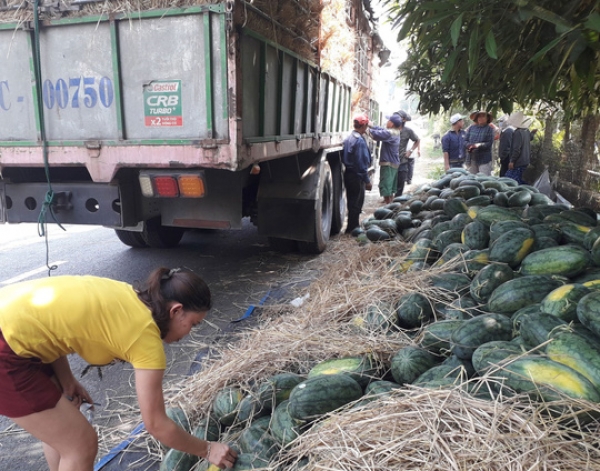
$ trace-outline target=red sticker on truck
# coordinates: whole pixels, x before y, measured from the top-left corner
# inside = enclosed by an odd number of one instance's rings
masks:
[[[183,122],[181,100],[181,80],[174,80],[170,81],[153,81],[143,85],[145,127],[179,127],[183,126]]]

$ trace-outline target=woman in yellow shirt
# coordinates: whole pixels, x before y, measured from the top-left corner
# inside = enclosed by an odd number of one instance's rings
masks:
[[[75,352],[90,364],[103,365],[117,359],[131,363],[135,371],[136,392],[145,428],[158,440],[169,447],[202,457],[221,468],[233,467],[237,454],[225,444],[201,440],[186,432],[166,416],[162,385],[166,361],[163,342],[172,343],[188,335],[192,327],[202,322],[211,306],[211,293],[204,281],[193,272],[159,268],[150,275],[145,286],[138,290],[126,283],[92,276],[60,276],[18,283],[0,289],[0,414],[6,416],[44,443],[45,456],[51,471],[92,471],[98,448],[98,437],[79,409],[80,404],[94,401],[71,372],[67,355]]]

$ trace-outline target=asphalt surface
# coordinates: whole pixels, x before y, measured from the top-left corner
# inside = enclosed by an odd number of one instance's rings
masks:
[[[175,345],[166,345],[168,367],[165,376],[165,390],[201,367],[201,361],[209,351],[217,351],[231,341],[231,334],[254,323],[262,302],[286,302],[294,298],[301,289],[309,284],[317,272],[313,267],[318,257],[274,252],[251,224],[247,222],[241,231],[200,231],[187,233],[177,249],[131,249],[121,243],[110,229],[98,227],[68,226],[66,233],[53,224],[48,227],[49,241],[38,235],[36,225],[0,225],[0,286],[23,280],[48,276],[46,260],[57,267],[50,276],[81,274],[103,276],[133,283],[144,279],[151,270],[159,266],[186,267],[200,274],[208,283],[214,298],[213,308],[203,323],[185,340]],[[140,422],[133,386],[133,370],[129,364],[118,364],[102,368],[102,379],[95,369],[89,370],[81,380],[98,405],[93,422],[100,435],[100,459],[106,458],[109,451],[122,444]],[[0,471],[41,471],[47,469],[40,444],[5,418],[0,417]],[[145,448],[138,447],[134,441],[125,453],[120,453],[100,469],[104,471],[132,469],[158,469],[158,463],[152,461]],[[79,357],[72,355],[69,359],[75,375],[79,377],[87,366]],[[244,316],[252,305],[256,307],[250,317],[239,322],[232,322]]]

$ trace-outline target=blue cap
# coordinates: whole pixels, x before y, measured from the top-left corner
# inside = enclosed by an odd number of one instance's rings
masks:
[[[404,122],[399,114],[393,114],[389,116],[386,116],[386,119],[390,121],[394,124],[395,127],[400,127]]]

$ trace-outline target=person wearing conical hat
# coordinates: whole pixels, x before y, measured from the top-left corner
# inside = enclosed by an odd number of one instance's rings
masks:
[[[525,116],[522,112],[517,112],[509,118],[509,122],[515,129],[512,135],[509,157],[508,168],[505,176],[514,179],[520,184],[525,183],[522,178],[523,173],[530,163],[531,151],[530,143],[532,138],[529,128],[533,119]]]
[[[470,118],[474,123],[467,130],[465,141],[467,153],[466,162],[469,172],[473,174],[482,173],[486,175],[491,175],[492,165],[492,153],[491,151],[495,136],[495,131],[489,125],[492,120],[492,114],[486,111],[479,110],[471,113]]]
[[[501,132],[499,140],[498,154],[500,165],[499,176],[504,177],[508,168],[512,138],[515,128],[512,123],[509,115],[505,115],[499,120]]]

